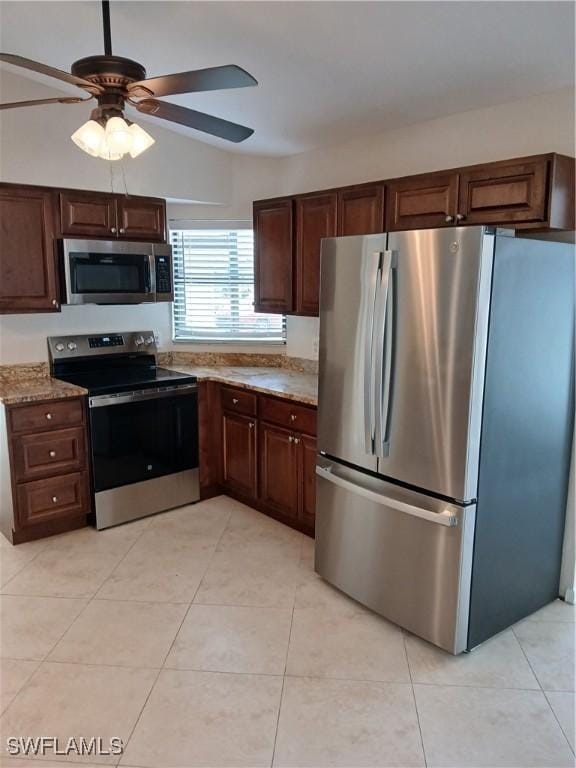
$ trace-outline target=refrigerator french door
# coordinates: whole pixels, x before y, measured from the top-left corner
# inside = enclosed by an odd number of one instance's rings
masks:
[[[391,233],[386,235],[324,239],[321,264],[319,413],[317,487],[316,571],[355,599],[423,637],[455,653],[466,648],[483,389],[494,237],[480,227]]]

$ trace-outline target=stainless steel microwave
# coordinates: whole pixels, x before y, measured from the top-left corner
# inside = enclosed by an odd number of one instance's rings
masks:
[[[63,280],[62,293],[64,304],[135,304],[149,302],[172,301],[173,297],[171,246],[164,244],[140,242],[61,239],[60,244],[60,257],[63,261],[61,273]]]

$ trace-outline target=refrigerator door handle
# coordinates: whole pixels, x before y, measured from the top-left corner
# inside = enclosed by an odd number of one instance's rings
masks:
[[[396,256],[391,250],[387,250],[381,255],[380,278],[377,288],[374,326],[375,348],[374,356],[375,378],[375,391],[376,433],[375,437],[376,455],[384,457],[388,455],[389,448],[388,441],[388,427],[390,407],[392,368],[393,311],[392,302],[393,285],[392,272],[396,265]]]
[[[421,519],[448,527],[454,527],[458,525],[458,517],[447,508],[441,512],[435,512],[411,505],[388,496],[384,496],[369,489],[352,482],[339,476],[333,472],[331,467],[328,468],[316,466],[316,474],[320,477],[353,493],[364,497],[374,502]]]
[[[375,312],[378,288],[381,277],[380,261],[381,253],[375,251],[367,261],[363,281],[362,304],[363,362],[364,392],[364,442],[366,453],[373,456],[375,452],[376,422],[375,413],[376,392],[375,385],[374,350],[374,339],[376,330],[375,319]]]

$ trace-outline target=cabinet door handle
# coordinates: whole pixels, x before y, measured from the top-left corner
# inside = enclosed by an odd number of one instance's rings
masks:
[[[116,234],[117,230],[117,228],[115,227],[111,227],[111,233]]]
[[[252,422],[249,423],[249,428],[252,429],[254,428],[254,423]]]
[[[52,303],[52,306],[57,307],[58,307],[58,303],[57,299],[53,299],[51,303]]]
[[[123,234],[127,231],[126,230],[125,228],[120,228],[119,232],[121,233],[119,234]]]
[[[50,450],[49,453],[49,457],[51,458],[55,458],[56,456],[56,452],[54,450]]]
[[[52,420],[52,414],[49,412],[45,414],[46,419],[48,420]]]
[[[446,215],[445,220],[446,223],[450,223],[454,221],[454,217],[451,215]]]
[[[239,400],[237,398],[233,398],[232,401],[234,405],[238,404]]]
[[[460,221],[462,221],[467,217],[463,214],[458,213],[456,216],[456,220],[459,222]]]
[[[58,501],[58,497],[57,496],[53,496],[52,498],[52,502],[55,503],[59,502]]]
[[[290,434],[289,438],[288,438],[290,443],[292,443],[294,441],[294,437],[291,435]]]
[[[300,443],[300,439],[298,438],[294,438],[294,442],[295,444],[299,444]]]
[[[295,414],[291,414],[290,417],[291,421],[293,422],[297,420],[297,416]]]

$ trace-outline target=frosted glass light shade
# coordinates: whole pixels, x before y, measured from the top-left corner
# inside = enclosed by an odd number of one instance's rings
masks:
[[[155,143],[155,139],[139,126],[134,123],[130,126],[129,130],[131,134],[132,141],[132,145],[129,151],[132,158],[135,158]]]
[[[122,117],[112,117],[107,120],[105,131],[107,147],[111,154],[118,154],[121,156],[129,152],[132,146],[132,136],[128,125]]]
[[[95,120],[90,120],[80,127],[71,137],[75,144],[81,149],[92,156],[112,161],[118,160],[128,153],[134,158],[138,156],[156,142],[146,131],[136,124],[129,125],[122,117],[114,116],[107,120],[105,127]]]
[[[104,128],[97,122],[93,120],[89,120],[73,133],[71,137],[72,141],[81,149],[90,155],[95,157],[99,156],[101,144],[105,136]]]

